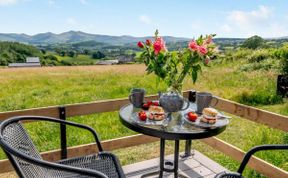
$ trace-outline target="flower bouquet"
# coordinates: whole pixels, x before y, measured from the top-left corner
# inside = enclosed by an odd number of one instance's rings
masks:
[[[212,41],[212,39],[215,35],[214,34],[203,36],[202,35],[198,38],[196,40],[192,40],[188,43],[188,47],[178,51],[168,51],[166,47],[165,42],[162,37],[158,36],[158,29],[155,33],[154,42],[148,39],[144,42],[138,42],[138,47],[142,49],[140,56],[140,58],[144,63],[147,67],[146,70],[148,74],[153,73],[157,76],[157,81],[161,80],[165,82],[168,88],[168,93],[172,93],[174,98],[175,93],[181,96],[183,81],[187,75],[190,76],[194,84],[196,82],[198,74],[201,70],[201,66],[203,65],[207,66],[210,60],[210,57],[215,55],[215,45]],[[179,102],[179,107],[175,107],[174,111],[180,110],[183,104],[183,100]],[[170,106],[173,103],[178,103],[175,100],[170,102]],[[167,99],[164,103],[167,104]],[[161,97],[160,100],[161,103]]]

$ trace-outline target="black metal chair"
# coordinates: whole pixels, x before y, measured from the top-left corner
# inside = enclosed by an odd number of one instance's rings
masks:
[[[16,171],[19,177],[36,178],[60,178],[65,177],[70,178],[77,177],[84,178],[88,177],[111,178],[124,178],[125,176],[118,160],[117,157],[110,153],[104,152],[96,132],[90,127],[81,124],[48,117],[34,116],[24,116],[20,117],[16,117],[3,121],[0,125],[0,144]],[[90,131],[95,138],[99,153],[91,155],[61,160],[55,163],[43,160],[33,143],[30,137],[25,130],[21,122],[28,120],[45,121],[73,126]]]
[[[257,146],[249,150],[245,155],[243,159],[237,172],[223,172],[216,175],[215,178],[245,178],[242,175],[243,171],[249,160],[254,153],[258,151],[267,150],[286,150],[288,149],[288,145],[284,145],[284,144],[282,145],[263,145]]]

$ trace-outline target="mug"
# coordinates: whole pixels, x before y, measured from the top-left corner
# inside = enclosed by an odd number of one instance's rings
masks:
[[[195,90],[190,90],[189,92],[188,99],[190,102],[195,103],[196,99],[196,95],[197,91]]]
[[[213,95],[211,93],[205,92],[197,92],[196,95],[196,102],[197,108],[196,112],[200,114],[202,113],[203,109],[208,107],[211,106],[211,102],[213,98]],[[213,106],[217,105],[218,101],[218,99],[216,99],[216,103]]]
[[[131,90],[131,94],[129,95],[129,99],[131,103],[132,103],[134,107],[139,108],[141,108],[144,102],[144,97],[146,92],[145,89],[139,88],[135,88]]]

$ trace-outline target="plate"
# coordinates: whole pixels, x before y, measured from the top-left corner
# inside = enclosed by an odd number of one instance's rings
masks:
[[[214,124],[210,124],[202,122],[201,121],[202,116],[199,116],[195,122],[190,121],[188,118],[187,112],[184,116],[184,121],[185,121],[190,124],[195,126],[196,127],[207,129],[211,129],[219,127],[222,127],[228,125],[229,121],[229,120],[225,118],[221,119],[217,119],[215,123]]]
[[[163,123],[166,119],[167,118],[167,114],[165,112],[164,119],[160,121],[148,119],[148,118],[144,121],[140,120],[138,114],[138,112],[134,112],[131,117],[133,121],[137,123],[137,124],[148,125],[163,125]],[[150,114],[148,111],[144,111],[148,117],[149,113]]]
[[[226,115],[221,112],[217,111],[218,113],[216,116],[217,119],[231,119],[231,117]]]
[[[231,119],[231,117],[226,115],[219,111],[214,108],[212,109],[215,109],[217,112],[216,118],[219,119]],[[194,110],[190,110],[192,109],[188,110],[190,109],[186,110],[185,111],[184,115],[188,113],[189,112],[197,112]],[[198,115],[200,114],[198,113],[197,113]]]

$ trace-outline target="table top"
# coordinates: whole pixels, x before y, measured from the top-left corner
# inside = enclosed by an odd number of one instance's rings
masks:
[[[217,119],[216,124],[208,124],[204,125],[198,122],[193,123],[186,119],[186,114],[190,111],[195,111],[197,106],[193,103],[190,103],[190,107],[187,110],[174,113],[170,115],[168,114],[166,119],[162,121],[151,121],[148,119],[145,121],[139,121],[137,113],[142,109],[134,108],[132,104],[129,104],[122,107],[119,112],[120,119],[121,123],[132,130],[143,134],[161,138],[168,140],[183,140],[198,139],[205,138],[217,135],[224,131],[229,121],[227,118]]]

